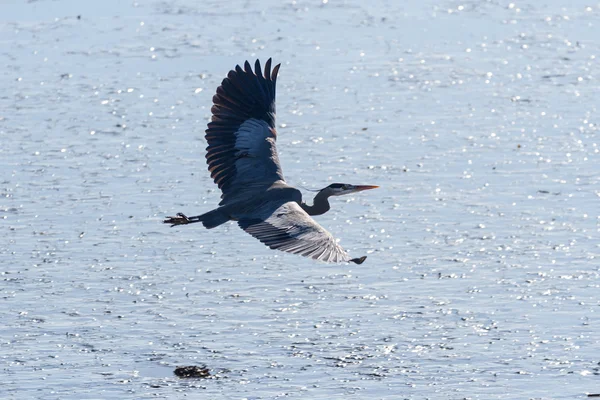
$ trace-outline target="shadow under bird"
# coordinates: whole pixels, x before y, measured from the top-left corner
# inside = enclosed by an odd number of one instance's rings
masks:
[[[345,195],[379,187],[371,185],[357,185],[334,183],[318,191],[311,206],[303,202],[301,192],[285,182],[276,147],[275,110],[276,81],[280,64],[271,69],[271,58],[264,64],[264,74],[258,59],[253,70],[246,60],[243,70],[239,65],[227,75],[213,97],[212,118],[205,135],[208,144],[206,158],[211,176],[222,192],[219,207],[202,215],[188,217],[181,213],[162,221],[173,226],[201,222],[206,228],[211,229],[231,220],[236,221],[241,228],[271,248],[327,262],[346,262],[363,263],[367,256],[351,258],[328,231],[318,224],[311,216],[325,214],[330,208],[329,197]]]

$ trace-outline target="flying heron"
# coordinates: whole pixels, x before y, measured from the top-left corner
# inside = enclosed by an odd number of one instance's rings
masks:
[[[367,256],[351,258],[328,231],[309,216],[324,214],[330,209],[329,197],[345,195],[379,187],[371,185],[357,185],[334,183],[318,191],[311,206],[303,202],[301,192],[285,182],[276,147],[275,108],[276,80],[281,63],[271,69],[271,58],[265,64],[263,73],[258,59],[253,70],[247,60],[243,69],[238,65],[224,79],[213,97],[212,116],[204,135],[208,143],[206,158],[211,176],[222,192],[219,207],[202,215],[188,217],[181,213],[162,221],[173,226],[201,222],[206,228],[211,229],[232,220],[237,222],[241,228],[271,248],[328,262],[346,262],[363,263]]]

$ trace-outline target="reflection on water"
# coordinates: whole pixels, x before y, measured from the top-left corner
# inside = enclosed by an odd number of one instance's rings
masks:
[[[5,364],[0,398],[88,398],[179,398],[200,392],[211,398],[416,398],[567,398],[597,389],[598,361],[593,350],[600,344],[594,323],[598,284],[598,102],[596,25],[600,7],[582,3],[413,2],[303,1],[248,4],[180,1],[150,3],[42,1],[5,5],[1,17],[0,150],[3,167],[0,208],[3,341],[0,354]],[[272,57],[283,64],[278,82],[279,149],[286,179],[295,185],[318,189],[332,182],[374,183],[382,188],[335,201],[331,212],[317,219],[353,254],[369,254],[365,265],[328,265],[269,250],[232,224],[210,231],[193,226],[169,229],[160,223],[163,217],[184,210],[198,213],[211,209],[220,197],[205,168],[203,131],[209,118],[212,94],[230,67],[247,59]],[[172,373],[177,366],[206,364],[216,379],[182,381]]]

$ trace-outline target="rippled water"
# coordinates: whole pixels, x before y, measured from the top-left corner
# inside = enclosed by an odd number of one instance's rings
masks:
[[[0,17],[0,161],[2,165],[0,213],[1,333],[1,398],[88,399],[202,398],[245,399],[299,398],[516,399],[582,398],[600,390],[598,315],[600,177],[598,135],[599,5],[593,2],[408,1],[334,1],[194,2],[189,0],[145,2],[39,1],[4,3]],[[219,196],[205,168],[203,135],[215,88],[234,64],[257,58],[283,63],[278,84],[279,149],[287,181],[314,189],[335,182],[381,185],[381,189],[335,200],[332,211],[318,218],[354,256],[370,255],[364,265],[330,265],[271,251],[232,224],[210,231],[194,226],[168,229],[160,220],[179,211],[194,215],[213,208]],[[215,379],[178,379],[172,372],[177,365],[207,365]]]

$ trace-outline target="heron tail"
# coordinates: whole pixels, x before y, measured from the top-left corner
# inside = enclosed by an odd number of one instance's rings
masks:
[[[211,229],[216,227],[230,220],[230,216],[221,209],[223,208],[218,208],[199,216],[199,219],[202,223],[207,229]]]

